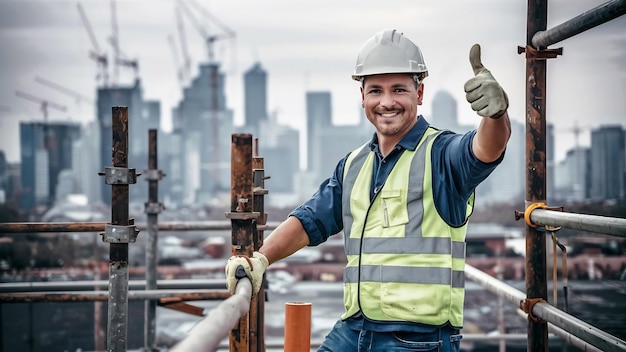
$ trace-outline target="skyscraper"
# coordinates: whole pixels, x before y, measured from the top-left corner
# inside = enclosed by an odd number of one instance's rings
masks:
[[[258,135],[261,121],[268,121],[267,100],[267,74],[258,61],[249,70],[244,73],[244,125],[247,130],[254,135]]]
[[[172,114],[178,120],[174,122],[175,131],[180,135],[182,167],[185,172],[182,176],[184,202],[197,202],[206,204],[213,201],[218,192],[228,192],[230,188],[230,164],[229,160],[231,141],[230,135],[234,132],[233,112],[226,107],[225,84],[225,78],[218,63],[200,64],[199,75],[192,80],[189,87],[185,88],[183,92],[183,98]]]
[[[142,100],[140,83],[138,79],[133,86],[122,87],[118,86],[112,87],[100,87],[97,91],[97,119],[99,124],[100,134],[99,162],[100,166],[100,171],[104,171],[106,167],[112,167],[112,108],[120,106],[128,108],[129,155],[133,153],[132,138],[135,134],[135,124],[134,122],[141,113],[143,103]],[[111,204],[111,185],[107,185],[102,179],[101,186],[101,191],[102,201],[106,204]],[[141,170],[140,165],[134,165],[135,158],[128,157],[128,167]],[[135,187],[131,186],[128,190],[132,192]]]
[[[475,126],[465,125],[461,125],[458,120],[457,102],[449,92],[445,91],[438,91],[435,95],[432,102],[432,116],[428,118],[429,123],[440,129],[447,129],[459,133],[464,133],[473,129]]]
[[[245,118],[244,125],[241,130],[245,133],[250,133],[255,137],[259,138],[259,156],[264,158],[265,174],[270,177],[265,186],[273,192],[290,193],[294,191],[294,179],[299,169],[299,134],[298,130],[279,124],[276,113],[269,116],[267,109],[267,74],[258,61],[244,75],[244,104]]]
[[[20,146],[21,160],[22,192],[19,205],[21,209],[31,210],[39,206],[46,208],[52,205],[55,199],[56,188],[61,170],[70,169],[72,160],[72,145],[78,138],[80,134],[80,126],[75,123],[50,122],[46,123],[36,122],[20,122]]]
[[[321,159],[319,155],[319,137],[324,128],[332,125],[332,116],[331,93],[327,91],[322,91],[318,92],[306,92],[306,110],[307,132],[307,138],[306,142],[307,148],[307,170],[313,172],[319,172]]]
[[[590,197],[593,199],[618,199],[624,197],[625,167],[625,133],[623,127],[618,125],[607,125],[591,131],[591,184]]]
[[[570,201],[581,201],[589,198],[590,180],[591,169],[590,164],[590,148],[577,147],[567,151],[565,159],[560,162],[556,167],[555,172],[555,192],[554,196],[557,200]]]

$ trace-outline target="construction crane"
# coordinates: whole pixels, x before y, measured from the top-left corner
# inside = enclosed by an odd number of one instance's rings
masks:
[[[93,47],[93,50],[89,50],[90,58],[94,59],[97,62],[99,71],[98,75],[96,76],[97,80],[102,80],[103,86],[108,86],[108,59],[106,54],[101,51],[89,21],[83,8],[81,4],[78,2],[77,7],[83,24],[86,29]]]
[[[193,14],[188,6],[183,0],[179,0],[180,7],[184,12],[205,41],[207,48],[210,72],[209,77],[211,93],[210,99],[211,105],[212,149],[213,154],[209,169],[217,187],[221,186],[220,174],[219,171],[220,159],[219,102],[218,91],[219,85],[218,66],[215,60],[214,47],[214,43],[218,40],[235,38],[235,32],[225,25],[209,12],[195,2],[190,1],[198,11],[199,11],[213,23],[220,27],[223,32],[222,34],[213,34],[208,32],[205,28]]]
[[[176,6],[176,14],[177,28],[181,47],[181,51],[183,60],[182,69],[183,84],[186,83],[190,76],[191,68],[191,64],[186,38],[184,27],[180,10],[180,6]]]
[[[222,30],[223,34],[210,34],[206,29],[193,14],[185,2],[181,0],[179,0],[180,7],[182,8],[189,19],[206,42],[209,62],[211,63],[215,61],[214,47],[214,43],[219,40],[226,39],[231,39],[236,37],[236,33],[220,21],[213,15],[201,6],[194,2],[190,1],[190,2],[197,10],[201,12]]]
[[[56,141],[53,137],[49,135],[48,126],[48,108],[53,108],[64,112],[67,110],[65,106],[31,95],[18,90],[16,90],[15,95],[26,100],[36,103],[40,105],[40,110],[42,111],[44,120],[43,125],[43,144],[45,149],[49,151],[56,145]]]
[[[578,122],[579,121],[575,120],[573,126],[566,128],[560,128],[556,131],[559,132],[570,132],[574,134],[575,140],[575,149],[578,150],[579,148],[579,138],[580,134],[590,129],[590,126],[579,126]]]
[[[174,64],[176,68],[176,74],[179,84],[181,88],[182,89],[184,85],[184,78],[183,69],[180,65],[175,41],[172,35],[168,35],[168,41],[172,54],[174,62]]]
[[[65,112],[67,111],[67,108],[64,106],[44,99],[28,94],[18,90],[16,90],[15,95],[26,100],[39,104],[40,104],[40,109],[43,114],[44,124],[48,125],[47,124],[48,120],[48,108],[53,108]]]
[[[94,105],[94,100],[83,95],[68,88],[62,86],[49,80],[43,78],[39,76],[36,76],[35,79],[36,82],[70,96],[74,98],[77,104],[80,104],[81,102],[85,102],[89,104]]]
[[[124,66],[132,68],[136,79],[138,76],[138,61],[135,59],[130,59],[121,51],[119,43],[119,33],[117,21],[116,10],[116,5],[115,0],[111,0],[111,14],[112,34],[109,38],[109,42],[112,46],[114,51],[114,68],[113,83],[117,83],[117,79],[119,78],[119,65]]]

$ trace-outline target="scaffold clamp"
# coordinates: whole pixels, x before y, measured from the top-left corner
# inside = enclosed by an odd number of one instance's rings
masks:
[[[545,225],[541,225],[533,223],[530,217],[532,212],[537,209],[551,210],[556,211],[560,211],[562,212],[564,208],[562,206],[556,207],[551,207],[542,202],[538,202],[529,204],[526,209],[522,212],[515,210],[515,219],[519,221],[522,217],[525,222],[529,227],[534,228],[538,230],[549,231],[556,231],[560,229],[560,227],[553,227]]]
[[[98,173],[105,176],[105,184],[113,185],[135,184],[137,179],[136,169],[132,168],[112,167],[105,167],[105,173]]]
[[[103,242],[110,243],[135,243],[139,232],[135,225],[119,225],[105,224],[105,232],[100,234],[103,236]]]
[[[540,302],[546,303],[546,301],[542,298],[526,298],[528,299],[521,300],[520,303],[520,309],[526,313],[527,313],[530,319],[536,323],[544,323],[547,322],[543,319],[534,315],[532,312],[534,305]]]
[[[145,202],[144,205],[144,213],[149,214],[157,214],[161,213],[163,209],[165,209],[164,205],[160,202]]]
[[[144,179],[147,181],[159,181],[164,178],[167,175],[161,171],[163,170],[157,169],[147,169],[149,170],[144,170]]]
[[[539,60],[545,60],[555,58],[559,55],[563,55],[563,48],[547,49],[536,49],[529,45],[525,46],[527,47],[518,46],[518,54],[525,53],[526,58],[534,59]]]

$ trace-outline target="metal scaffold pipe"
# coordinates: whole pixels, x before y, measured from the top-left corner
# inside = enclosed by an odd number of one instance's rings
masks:
[[[217,307],[208,313],[206,318],[200,321],[191,331],[188,336],[175,345],[171,352],[187,352],[204,351],[208,352],[217,350],[221,341],[227,337],[233,326],[237,324],[242,317],[246,316],[250,308],[250,302],[252,294],[252,287],[249,278],[242,278],[238,282],[234,295],[220,303]]]
[[[80,292],[36,292],[0,293],[0,302],[6,303],[9,302],[15,303],[22,302],[64,302],[70,303],[81,302],[107,302],[109,295],[108,291],[82,291]],[[223,300],[230,297],[230,293],[225,290],[220,291],[212,290],[195,290],[191,292],[187,289],[161,289],[157,290],[141,290],[129,291],[127,294],[127,301],[156,300],[166,298],[178,298],[183,301]]]
[[[626,237],[626,219],[600,216],[562,212],[542,209],[536,209],[531,212],[530,217],[531,221],[535,224],[540,225],[558,226],[570,229],[594,232],[622,237]]]
[[[576,318],[545,302],[537,302],[532,309],[532,314],[559,328],[553,331],[560,334],[565,340],[579,347],[584,349],[587,343],[603,351],[626,351],[626,342]],[[465,272],[468,278],[480,284],[492,292],[507,299],[513,304],[518,305],[527,297],[524,293],[506,284],[470,265],[466,265]],[[568,334],[562,335],[564,330]]]
[[[36,282],[16,282],[0,283],[0,292],[4,293],[27,292],[41,292],[45,291],[49,292],[60,291],[82,291],[97,290],[98,287],[105,287],[109,284],[107,280],[87,280],[83,281],[58,281]],[[222,279],[201,279],[187,279],[165,280],[157,280],[157,289],[174,289],[201,290],[205,289],[220,290],[226,290],[226,282]],[[140,290],[146,289],[146,280],[129,280],[129,289]]]
[[[151,129],[148,131],[149,151],[147,176],[148,188],[148,201],[145,205],[145,213],[147,214],[148,236],[145,255],[146,265],[145,280],[146,278],[146,290],[153,290],[157,289],[158,245],[158,215],[162,209],[162,205],[158,200],[158,185],[163,175],[158,168],[157,137],[157,129]],[[156,314],[157,300],[146,300],[145,305],[144,338],[144,348],[146,352],[151,351],[159,351],[156,347]]]
[[[43,223],[37,222],[21,222],[19,223],[0,223],[0,233],[4,234],[9,233],[29,233],[44,232],[48,233],[52,232],[56,233],[73,232],[71,233],[88,232],[101,232],[105,230],[106,222],[72,222],[74,223],[62,222]],[[156,228],[160,231],[177,231],[232,230],[231,221],[186,221],[184,222],[174,221],[168,222],[159,222]],[[269,222],[266,224],[257,224],[257,230],[269,230],[274,229],[278,226],[279,222]],[[147,223],[137,223],[136,228],[142,231],[148,228]]]
[[[532,46],[537,49],[544,48],[576,35],[604,23],[614,19],[622,15],[626,14],[626,0],[613,0],[599,6],[550,29],[542,31],[538,31],[532,38]]]

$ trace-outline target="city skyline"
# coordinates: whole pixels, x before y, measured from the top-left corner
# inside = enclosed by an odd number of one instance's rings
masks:
[[[516,46],[525,43],[526,3],[522,1],[495,2],[486,0],[425,2],[417,5],[409,1],[397,2],[398,8],[377,9],[374,2],[342,3],[321,2],[297,4],[286,1],[272,1],[261,4],[236,1],[219,3],[204,1],[199,3],[236,32],[236,39],[216,43],[216,56],[226,72],[227,107],[234,110],[236,125],[243,124],[243,73],[258,60],[268,72],[268,113],[277,114],[278,120],[305,133],[305,96],[308,91],[330,91],[334,124],[353,124],[359,120],[360,100],[357,83],[349,79],[359,45],[381,28],[396,27],[422,47],[430,75],[425,82],[425,103],[419,110],[427,119],[432,112],[432,100],[438,91],[449,91],[457,101],[460,123],[477,125],[478,120],[465,101],[462,85],[472,74],[466,55],[472,43],[477,42],[483,46],[483,62],[494,74],[509,94],[511,119],[524,123],[524,58],[516,53]],[[66,106],[67,112],[49,109],[49,120],[95,121],[95,108],[87,101],[73,98],[36,82],[37,76],[49,80],[95,100],[97,66],[87,56],[92,47],[74,2],[12,1],[0,1],[0,43],[5,49],[0,55],[2,81],[0,85],[0,149],[5,151],[10,162],[19,161],[19,145],[17,127],[20,121],[41,121],[43,117],[38,105],[15,96],[15,91],[20,90]],[[556,161],[561,160],[576,143],[573,130],[575,122],[582,130],[578,143],[583,146],[589,146],[591,129],[608,124],[624,125],[626,112],[625,89],[626,70],[621,59],[626,52],[626,18],[622,17],[552,46],[564,48],[564,55],[548,63],[547,122],[555,125]],[[180,101],[182,90],[176,79],[176,66],[166,38],[171,35],[178,40],[174,2],[122,1],[116,2],[120,47],[128,57],[138,59],[139,73],[147,99],[162,101],[162,128],[171,129],[171,109]],[[90,21],[102,51],[112,52],[106,38],[111,34],[110,2],[83,1],[82,5]],[[555,1],[550,1],[548,22],[551,27],[605,2],[601,1]],[[183,18],[191,59],[192,77],[197,74],[198,65],[207,61],[206,47],[194,27]],[[131,84],[134,76],[129,68],[119,67],[119,84]],[[217,31],[218,27],[203,18],[207,26]],[[136,16],[149,8],[151,16]]]

